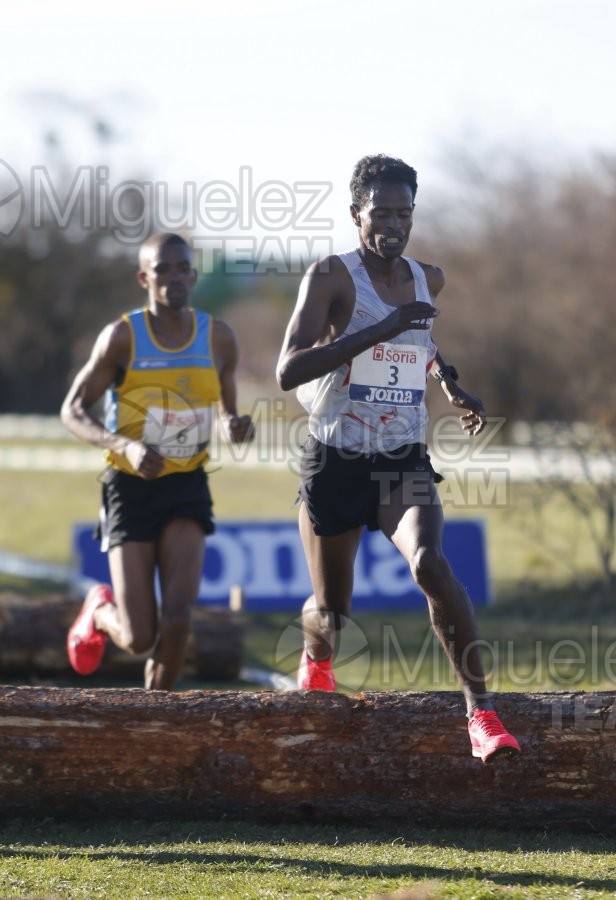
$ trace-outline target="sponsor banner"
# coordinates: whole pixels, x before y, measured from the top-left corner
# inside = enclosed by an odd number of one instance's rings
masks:
[[[204,569],[199,592],[199,603],[228,604],[231,587],[240,586],[245,592],[245,609],[250,612],[297,612],[312,591],[296,522],[217,522],[217,532],[208,538]],[[425,608],[426,601],[411,577],[407,564],[392,544],[379,532],[364,531],[356,561],[353,600],[353,610],[389,610]],[[451,520],[446,523],[444,533],[444,549],[454,573],[466,588],[474,604],[480,606],[490,602],[483,522],[476,520]],[[77,566],[81,576],[105,582],[110,580],[107,559],[94,535],[95,525],[79,524],[74,527],[74,546]]]

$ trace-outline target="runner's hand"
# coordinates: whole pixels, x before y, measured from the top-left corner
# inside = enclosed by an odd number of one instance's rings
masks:
[[[254,425],[249,415],[231,416],[227,419],[227,428],[229,436],[234,443],[239,443],[252,441],[255,435],[255,430]]]
[[[467,410],[466,414],[459,416],[463,429],[473,435],[479,434],[485,427],[487,419],[483,403],[480,399],[469,394],[453,382],[450,387],[449,384],[445,391],[451,404],[459,409]]]
[[[426,330],[430,328],[431,324],[430,320],[439,315],[439,311],[430,303],[419,301],[402,304],[383,320],[382,324],[387,333],[383,340],[393,337],[407,330]]]
[[[153,479],[159,475],[164,466],[164,459],[154,450],[148,445],[141,441],[132,441],[127,443],[124,449],[123,454],[136,473],[141,477],[147,480]]]

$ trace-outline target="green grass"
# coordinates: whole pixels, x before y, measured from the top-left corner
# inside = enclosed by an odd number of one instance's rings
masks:
[[[583,593],[572,590],[536,590],[533,594],[502,599],[497,605],[476,610],[478,629],[489,688],[495,692],[573,690],[614,690],[616,686],[616,612],[612,591],[604,586],[592,585]],[[351,620],[338,636],[335,651],[338,688],[350,694],[360,690],[446,691],[457,690],[457,682],[432,631],[426,611],[389,613],[362,612],[352,615]],[[245,651],[247,664],[276,670],[292,676],[296,669],[298,656],[285,653],[287,635],[296,635],[297,615],[278,614],[267,616],[248,616]]]
[[[22,819],[0,828],[0,890],[3,897],[119,898],[253,898],[366,898],[395,891],[415,889],[414,897],[526,900],[530,898],[586,898],[613,896],[616,891],[616,856],[612,840],[601,834],[579,836],[564,834],[433,831],[409,826],[387,831],[374,827],[359,828],[298,825],[280,826],[240,822],[160,822],[142,821],[69,824],[46,819],[36,824]]]
[[[96,522],[100,502],[100,486],[97,474],[90,472],[68,473],[31,472],[0,470],[0,499],[4,513],[0,518],[0,548],[9,551],[56,563],[70,563],[72,527],[75,522]],[[297,517],[293,506],[297,493],[297,477],[287,471],[243,469],[239,466],[235,468],[221,468],[211,472],[210,479],[218,519],[248,518],[253,519],[292,519]]]

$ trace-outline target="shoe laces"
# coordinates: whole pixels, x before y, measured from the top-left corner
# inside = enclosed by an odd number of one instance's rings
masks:
[[[473,716],[476,724],[487,737],[494,737],[507,733],[496,712],[487,710],[488,711],[480,711]]]

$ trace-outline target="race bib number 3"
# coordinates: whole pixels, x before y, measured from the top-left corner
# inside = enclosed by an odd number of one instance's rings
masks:
[[[414,345],[385,343],[375,345],[357,356],[352,362],[349,386],[349,396],[351,400],[377,404],[418,407],[421,403],[425,392],[426,378],[427,348]]]
[[[212,407],[192,408],[178,410],[150,407],[144,425],[143,440],[162,456],[175,460],[188,460],[204,449],[210,438],[213,413]]]

